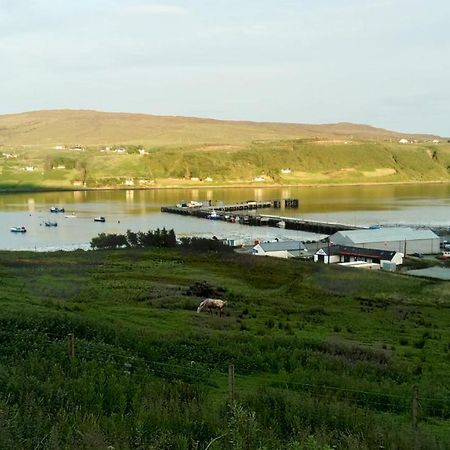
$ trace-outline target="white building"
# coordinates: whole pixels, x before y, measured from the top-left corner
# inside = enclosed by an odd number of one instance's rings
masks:
[[[281,173],[284,174],[290,174],[291,172],[292,171],[288,168],[284,169],[281,169]]]
[[[405,254],[421,253],[422,254],[435,254],[440,252],[440,238],[435,233],[428,229],[414,229],[406,227],[385,227],[376,229],[348,230],[337,232],[330,237],[330,241],[334,244],[343,246],[395,251]]]
[[[34,167],[31,165],[25,167],[25,171],[29,172],[33,172],[34,171]]]
[[[301,256],[307,253],[307,250],[302,241],[295,241],[294,240],[290,241],[264,242],[258,244],[253,247],[252,252],[253,255],[264,256],[269,256],[287,259]]]
[[[392,263],[396,266],[403,264],[403,253],[395,251],[345,246],[339,245],[331,245],[320,249],[314,254],[314,262],[323,262],[329,264],[339,264],[347,266],[373,269],[378,264],[378,269],[386,262]]]
[[[399,143],[402,144],[408,144],[409,142],[407,139],[403,138],[399,140]]]
[[[264,182],[265,180],[266,179],[262,176],[258,176],[252,179],[254,180],[252,181],[257,182]]]

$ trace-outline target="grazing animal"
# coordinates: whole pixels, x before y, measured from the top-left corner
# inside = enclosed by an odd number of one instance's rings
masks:
[[[218,309],[219,311],[219,316],[222,316],[222,311],[227,302],[222,300],[216,299],[211,299],[207,298],[200,303],[197,309],[197,313],[200,313],[203,309],[207,309],[212,315],[212,309]]]

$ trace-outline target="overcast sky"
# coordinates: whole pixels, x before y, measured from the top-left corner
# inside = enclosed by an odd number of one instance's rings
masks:
[[[450,0],[444,0],[75,0],[0,0],[0,113],[56,108],[76,108],[265,121],[324,123],[346,121],[371,124],[401,131],[430,132],[450,136]]]

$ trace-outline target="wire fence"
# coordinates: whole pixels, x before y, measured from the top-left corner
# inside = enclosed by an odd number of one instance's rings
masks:
[[[230,365],[227,372],[203,366],[198,368],[198,363],[192,361],[185,364],[169,362],[155,361],[143,355],[132,355],[120,352],[103,342],[94,343],[85,339],[75,339],[73,334],[66,335],[56,332],[29,329],[25,330],[9,329],[9,331],[17,331],[38,332],[54,342],[67,343],[67,350],[68,358],[72,360],[91,361],[98,361],[98,356],[102,354],[107,362],[119,365],[123,370],[130,373],[139,369],[143,369],[158,377],[174,379],[190,383],[194,383],[201,379],[202,384],[218,385],[218,379],[228,380],[229,396],[231,401],[235,401],[235,397],[240,391],[239,381],[245,387],[248,376],[236,374],[234,366]],[[412,417],[418,417],[422,420],[432,419],[450,420],[450,397],[421,396],[416,386],[410,393],[399,394],[342,387],[324,384],[305,383],[289,379],[252,383],[262,389],[275,389],[308,396],[315,399],[330,400],[330,398],[359,407],[372,409],[379,412],[387,412],[395,414],[401,414],[410,413]],[[1,331],[6,328],[2,325]]]

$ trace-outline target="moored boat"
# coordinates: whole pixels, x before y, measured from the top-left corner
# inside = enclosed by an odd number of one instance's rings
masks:
[[[56,223],[58,222],[46,221],[44,222],[45,226],[50,227],[55,227],[59,224]]]
[[[50,210],[51,213],[64,213],[65,211],[65,209],[63,208],[55,207],[51,207]]]
[[[217,212],[213,209],[209,215],[207,217],[208,219],[213,220],[220,220],[220,218],[221,218],[219,214],[217,214]]]
[[[104,222],[106,221],[105,217],[101,216],[100,217],[96,217],[94,218],[94,222]]]
[[[10,230],[11,232],[20,233],[25,233],[27,231],[25,227],[23,226],[19,227],[11,227]]]
[[[285,228],[286,226],[286,225],[285,221],[282,220],[275,225],[280,228]]]

